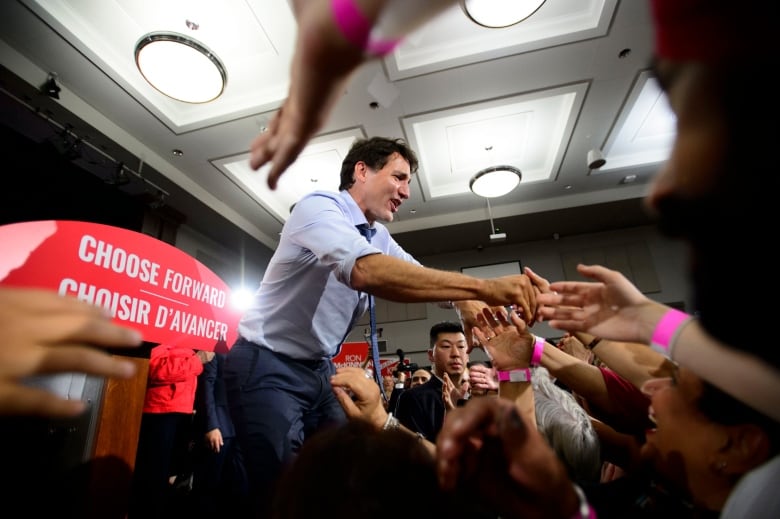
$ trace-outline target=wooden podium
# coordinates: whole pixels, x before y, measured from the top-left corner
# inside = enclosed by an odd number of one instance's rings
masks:
[[[122,518],[126,517],[141,421],[149,367],[149,358],[123,357],[136,363],[137,367],[136,375],[132,379],[122,380],[110,379],[106,381],[103,392],[94,437],[87,489],[86,509],[86,518]]]
[[[82,399],[90,404],[85,413],[69,419],[54,419],[29,416],[0,416],[0,442],[7,446],[2,460],[6,483],[0,486],[0,499],[20,505],[29,517],[44,517],[104,519],[125,519],[127,512],[148,374],[150,347],[141,347],[129,353],[140,356],[126,358],[137,364],[137,372],[133,378],[124,381],[80,374],[45,376],[29,382],[49,389],[55,381],[57,388],[67,387],[68,397]]]

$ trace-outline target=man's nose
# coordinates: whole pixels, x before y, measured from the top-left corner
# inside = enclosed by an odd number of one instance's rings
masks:
[[[402,183],[398,190],[399,192],[400,197],[405,200],[409,198],[410,196],[410,187],[408,183]]]

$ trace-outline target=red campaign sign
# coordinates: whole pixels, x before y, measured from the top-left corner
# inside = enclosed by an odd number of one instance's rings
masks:
[[[240,313],[230,307],[230,289],[215,273],[184,252],[166,243],[144,234],[107,225],[76,221],[47,220],[12,224],[0,226],[0,243],[2,247],[0,258],[0,285],[46,288],[110,309],[116,321],[141,331],[145,341],[170,344],[193,349],[212,350],[221,337],[231,346],[236,338]]]
[[[336,367],[351,366],[360,367],[366,364],[366,368],[373,369],[373,362],[369,357],[369,345],[365,342],[347,342],[342,344],[342,348],[338,355],[332,359]],[[391,376],[393,371],[397,368],[399,361],[398,356],[386,357],[380,357],[381,370],[382,376]],[[409,363],[409,359],[405,359],[405,364]]]

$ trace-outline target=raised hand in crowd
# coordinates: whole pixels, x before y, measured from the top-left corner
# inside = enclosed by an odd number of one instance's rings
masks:
[[[508,370],[519,367],[527,367],[534,347],[535,337],[528,330],[527,323],[514,312],[508,315],[502,307],[499,311],[494,312],[489,309],[485,309],[478,319],[479,327],[474,328],[474,334],[494,366],[498,370]]]
[[[378,429],[387,429],[391,422],[390,415],[383,405],[378,386],[371,376],[362,368],[347,366],[336,368],[336,372],[330,379],[334,394],[350,420],[362,420],[368,422]],[[417,434],[419,439],[432,455],[435,451],[435,444]],[[392,425],[391,429],[399,429],[411,435],[416,435],[416,431],[412,431],[395,421]]]
[[[480,395],[498,391],[498,382],[495,368],[486,365],[481,363],[475,363],[469,369],[469,380],[471,387],[472,395]]]
[[[107,377],[130,378],[135,372],[135,365],[131,362],[117,358],[97,348],[137,347],[143,342],[140,333],[132,329],[112,323],[110,316],[105,309],[43,289],[0,287],[0,327],[4,334],[3,343],[0,347],[0,415],[34,415],[52,417],[67,417],[77,415],[85,409],[85,403],[78,400],[67,400],[51,392],[24,384],[24,378],[36,375],[75,372]]]
[[[460,386],[456,385],[448,374],[445,372],[443,376],[442,398],[447,412],[448,412],[457,407],[458,401],[467,399],[469,396],[471,388],[469,379],[467,376],[462,379]]]
[[[465,300],[463,301],[454,301],[454,307],[464,330],[468,345],[468,354],[472,351],[475,346],[480,346],[473,333],[474,328],[478,326],[478,318],[482,313],[484,309],[491,309],[484,302],[475,300]]]
[[[382,403],[378,386],[368,371],[362,368],[349,366],[336,368],[336,372],[330,379],[334,394],[350,419],[361,419],[369,422],[380,428],[386,423],[388,412]]]
[[[558,342],[556,346],[562,351],[578,359],[589,363],[593,358],[593,352],[586,347],[578,338],[568,333],[566,333]]]
[[[581,331],[615,340],[631,342],[649,343],[655,326],[668,308],[666,305],[653,301],[640,292],[622,273],[597,265],[581,265],[577,267],[578,272],[584,276],[596,280],[592,282],[582,282],[562,281],[549,284],[551,291],[538,296],[541,303],[540,314],[554,328],[570,331]]]

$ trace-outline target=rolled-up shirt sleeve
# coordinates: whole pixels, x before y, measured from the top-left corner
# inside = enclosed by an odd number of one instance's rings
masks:
[[[380,224],[374,224],[377,231],[370,244],[357,228],[357,224],[363,223],[358,219],[364,216],[355,216],[354,210],[339,195],[334,193],[332,197],[326,195],[309,197],[295,209],[295,221],[291,217],[290,238],[292,242],[310,251],[322,265],[330,267],[337,279],[348,286],[351,286],[351,274],[357,260],[367,255],[384,253],[418,265],[418,261],[405,251],[392,238],[386,228]]]

